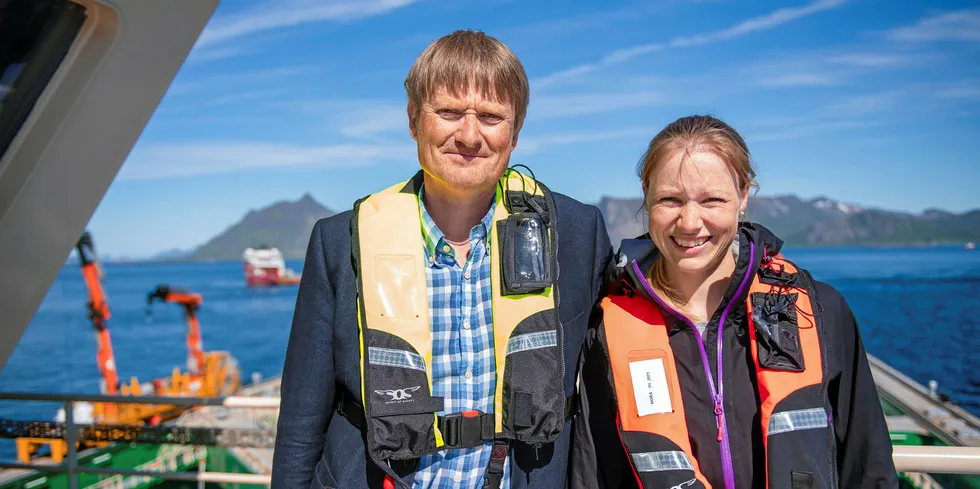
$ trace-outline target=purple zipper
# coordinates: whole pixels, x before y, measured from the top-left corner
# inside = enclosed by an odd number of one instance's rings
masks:
[[[635,272],[647,291],[658,304],[690,326],[696,337],[704,369],[708,382],[714,406],[714,412],[719,432],[718,438],[722,459],[725,484],[725,489],[735,489],[734,471],[730,443],[724,411],[722,349],[723,329],[728,315],[735,300],[742,292],[752,274],[746,273],[733,298],[726,306],[721,316],[717,338],[717,363],[718,383],[716,389],[707,354],[701,334],[690,320],[671,307],[654,292],[634,259],[632,264]],[[750,256],[749,260],[750,268],[754,261],[755,246],[753,242],[750,246]]]

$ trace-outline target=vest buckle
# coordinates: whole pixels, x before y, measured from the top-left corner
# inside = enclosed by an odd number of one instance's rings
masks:
[[[478,446],[487,441],[494,439],[494,415],[475,410],[470,410],[438,417],[438,425],[446,448],[469,448]]]

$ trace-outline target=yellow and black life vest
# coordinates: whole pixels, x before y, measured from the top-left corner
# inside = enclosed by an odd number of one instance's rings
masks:
[[[442,449],[473,447],[489,440],[547,443],[557,440],[566,420],[567,403],[563,387],[564,370],[563,335],[557,312],[556,218],[551,193],[542,185],[516,171],[509,169],[497,186],[495,210],[488,240],[491,264],[493,334],[497,378],[493,414],[473,411],[438,415],[444,408],[443,397],[432,397],[431,351],[432,347],[421,218],[417,198],[423,174],[356,202],[352,219],[352,251],[356,269],[361,358],[361,415],[369,453],[377,461],[415,459]],[[545,282],[513,276],[512,250],[503,249],[511,242],[503,236],[528,223],[527,216],[536,216],[545,225],[542,256]]]
[[[808,289],[793,278],[800,272],[793,264],[777,257],[766,261],[752,279],[746,302],[751,352],[756,368],[758,398],[761,402],[761,428],[766,457],[767,488],[835,488],[834,438],[827,397],[822,339]],[[675,360],[669,341],[667,326],[660,308],[639,294],[611,295],[602,300],[603,328],[599,336],[610,362],[610,378],[617,402],[617,427],[640,488],[711,488],[692,451]],[[728,443],[723,407],[716,401],[715,414],[719,416],[719,443]],[[727,465],[724,489],[735,489],[730,455],[726,462],[724,445],[721,456]]]

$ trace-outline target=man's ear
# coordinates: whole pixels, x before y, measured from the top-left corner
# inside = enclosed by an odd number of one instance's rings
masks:
[[[416,129],[416,118],[411,104],[409,104],[407,108],[407,112],[409,125],[409,129],[410,135],[413,140],[417,140]]]

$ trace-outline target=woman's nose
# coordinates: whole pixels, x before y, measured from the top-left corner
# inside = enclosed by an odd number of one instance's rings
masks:
[[[682,231],[699,232],[702,226],[702,221],[700,209],[694,202],[688,202],[682,209],[678,221],[678,226]]]

